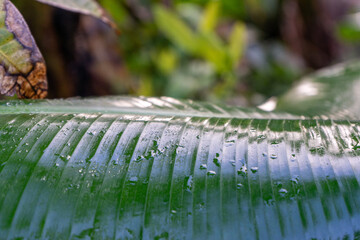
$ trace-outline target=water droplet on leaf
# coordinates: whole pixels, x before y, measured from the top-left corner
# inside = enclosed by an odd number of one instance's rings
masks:
[[[218,158],[214,158],[213,161],[216,166],[220,167],[221,165],[220,160]]]
[[[201,170],[207,169],[207,165],[205,164],[201,164],[200,167]]]
[[[280,196],[285,197],[288,192],[286,189],[282,188],[278,191],[280,195]]]
[[[252,173],[256,173],[258,171],[258,167],[251,167],[251,169],[250,169]]]
[[[129,180],[129,181],[131,184],[135,184],[138,180],[138,178],[136,177],[131,177]]]

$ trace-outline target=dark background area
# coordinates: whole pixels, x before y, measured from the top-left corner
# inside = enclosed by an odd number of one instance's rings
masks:
[[[76,96],[130,95],[167,96],[228,103],[236,105],[249,106],[260,104],[268,98],[282,94],[302,76],[321,68],[340,62],[358,58],[360,51],[359,45],[360,35],[360,3],[355,0],[238,0],[215,1],[192,0],[186,1],[167,0],[159,1],[131,0],[101,0],[100,2],[117,24],[121,32],[120,36],[116,35],[112,29],[97,19],[44,5],[34,1],[13,0],[26,19],[48,66],[49,98],[63,98]]]

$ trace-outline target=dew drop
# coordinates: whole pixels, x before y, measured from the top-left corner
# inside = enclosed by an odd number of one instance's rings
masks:
[[[247,171],[247,167],[245,166],[244,166],[240,168],[237,172],[239,175],[246,175]]]
[[[219,167],[221,166],[220,160],[218,158],[214,158],[213,161],[216,166]]]
[[[275,181],[274,183],[274,187],[275,186],[278,188],[282,188],[282,182],[280,181]]]
[[[209,171],[208,170],[207,175],[212,176],[216,175],[216,172],[214,171]]]
[[[265,139],[267,137],[264,135],[259,135],[257,138],[260,140]]]
[[[201,164],[200,167],[201,170],[203,170],[207,169],[207,165],[205,164]]]
[[[193,187],[193,177],[191,174],[190,176],[185,178],[186,184],[186,191],[191,192]]]
[[[235,140],[228,140],[226,141],[225,142],[225,146],[228,147],[233,146],[235,142]]]
[[[278,191],[281,196],[284,197],[288,192],[286,189],[282,188]]]
[[[145,158],[143,157],[145,156],[142,155],[138,156],[135,160],[135,162],[140,162]]]
[[[63,155],[59,155],[59,158],[64,161],[68,161],[72,158],[71,157],[70,155],[65,156]]]
[[[292,177],[290,181],[295,184],[298,184],[299,182],[298,178],[294,177],[293,179]]]
[[[256,173],[258,171],[258,167],[251,167],[251,169],[250,169],[252,173]]]
[[[270,158],[273,159],[277,159],[277,155],[275,154],[271,154]]]
[[[129,180],[129,181],[131,184],[135,184],[138,180],[138,178],[136,177],[131,177]]]

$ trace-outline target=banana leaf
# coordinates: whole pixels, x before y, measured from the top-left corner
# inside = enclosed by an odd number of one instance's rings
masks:
[[[22,100],[0,101],[0,239],[360,239],[360,134],[358,93],[360,86],[360,63],[347,63],[308,77],[284,96],[278,99],[276,110],[271,112],[254,109],[214,105],[210,103],[168,98],[118,97],[54,100]]]

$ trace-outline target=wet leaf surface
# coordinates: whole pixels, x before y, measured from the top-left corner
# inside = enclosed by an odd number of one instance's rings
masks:
[[[358,120],[344,120],[344,115],[327,119],[321,116],[269,112],[168,98],[151,98],[111,97],[107,98],[52,100],[23,100],[0,101],[0,224],[0,236],[6,239],[27,238],[56,239],[234,239],[355,239],[359,237],[360,205],[360,152],[358,146],[360,135],[360,125]]]

